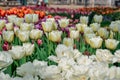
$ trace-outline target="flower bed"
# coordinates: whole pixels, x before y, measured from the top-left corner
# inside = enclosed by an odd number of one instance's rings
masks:
[[[107,19],[103,16],[99,14],[95,14],[91,16],[79,16],[80,19],[75,20],[59,16],[55,16],[53,17],[50,15],[46,15],[46,17],[44,12],[31,10],[33,12],[24,13],[28,10],[29,11],[26,7],[23,7],[19,9],[14,8],[7,10],[12,12],[9,15],[6,10],[4,16],[2,15],[0,22],[0,63],[0,68],[1,72],[0,75],[0,79],[5,80],[120,80],[120,58],[120,22],[119,18],[114,20],[114,16],[111,20]],[[25,10],[19,13],[25,14],[23,16],[19,16],[17,12],[17,14],[13,13],[15,11],[13,10],[18,11]]]

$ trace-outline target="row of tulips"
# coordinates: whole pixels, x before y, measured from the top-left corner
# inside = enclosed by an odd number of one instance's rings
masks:
[[[54,76],[57,75],[53,72],[57,71],[56,68],[60,65],[62,66],[58,68],[62,68],[64,69],[63,64],[64,64],[69,67],[71,64],[71,66],[75,65],[79,67],[78,62],[85,59],[79,56],[81,60],[80,59],[77,63],[75,58],[74,60],[72,56],[83,55],[81,56],[88,55],[84,58],[90,59],[87,56],[90,56],[94,54],[96,55],[100,55],[101,57],[97,59],[97,61],[100,60],[100,62],[107,62],[107,65],[115,65],[112,63],[114,63],[118,62],[117,65],[119,66],[119,57],[117,56],[118,58],[114,57],[117,54],[114,52],[120,48],[120,42],[119,44],[120,38],[120,22],[119,20],[113,21],[109,25],[105,27],[101,27],[101,23],[103,19],[103,15],[95,15],[93,18],[93,23],[91,23],[89,27],[88,23],[88,19],[90,19],[86,16],[81,16],[79,21],[78,22],[80,23],[71,26],[70,24],[70,20],[66,18],[57,17],[53,18],[46,18],[39,20],[39,18],[38,14],[27,14],[23,17],[25,18],[20,18],[15,15],[9,15],[6,20],[0,20],[0,31],[1,29],[0,36],[0,41],[1,59],[1,63],[0,68],[2,71],[6,67],[8,68],[3,72],[8,73],[12,76],[17,76],[15,75],[23,76],[23,78],[18,77],[15,79],[19,79],[26,80],[28,77],[34,80],[34,78],[37,80],[40,78],[45,80],[70,80],[74,79],[79,80],[85,79],[86,80],[90,79],[93,80],[98,80],[102,78],[90,78],[92,74],[88,74],[88,76],[84,75],[84,74],[88,73],[88,71],[84,73],[84,70],[82,74],[83,75],[82,79],[80,76],[81,74],[78,74],[73,76],[74,70],[71,72],[71,76],[68,74],[70,69],[71,70],[75,68],[73,67],[67,68],[68,73],[64,72],[65,71],[61,69],[57,73],[58,76]],[[103,80],[118,80],[120,79],[116,75],[120,75],[116,73],[115,76],[111,78],[109,70],[114,69],[117,71],[117,67],[113,66],[115,67],[111,68],[105,72],[105,77]],[[44,61],[43,60],[48,62],[48,64],[46,62],[46,67],[45,66],[41,66],[37,68],[33,65],[35,59]],[[106,53],[105,55],[99,54],[95,50],[99,48],[104,49],[110,49],[106,51],[99,50],[102,51],[99,53]],[[74,55],[71,48],[75,49],[79,49],[78,54]],[[61,48],[56,48],[58,44],[63,43],[65,46],[59,47]],[[57,58],[53,57],[51,61],[50,57],[48,57],[52,55],[58,55],[56,56],[61,58]],[[93,65],[93,69],[94,68],[96,64],[100,65],[104,63],[99,64],[99,63],[93,64],[95,60],[91,63]],[[109,62],[103,60],[103,59],[107,59],[107,57],[111,59],[107,61]],[[67,56],[67,58],[62,58],[62,55]],[[68,57],[70,54],[73,60],[71,62],[71,58]],[[51,65],[54,64],[58,65],[58,66],[47,66]],[[44,64],[37,62],[39,63],[35,63],[36,65],[39,64],[44,65]],[[5,75],[5,79],[6,77],[10,80],[10,78],[6,75]],[[48,73],[50,69],[52,72],[54,73]],[[32,66],[30,71],[29,67],[27,66]],[[102,65],[99,70],[103,69]],[[97,77],[100,76],[98,75],[92,75]],[[81,68],[77,68],[79,69],[75,71],[81,70]],[[70,48],[70,49],[66,48],[66,46]],[[61,51],[65,49],[65,51],[61,52]],[[70,62],[65,62],[64,62],[65,60]],[[73,61],[76,64],[72,64]],[[104,67],[108,68],[110,67],[106,66]],[[50,68],[56,69],[54,70],[52,71],[52,69]],[[103,74],[104,73],[100,72],[101,73],[100,75]],[[91,65],[87,65],[86,67],[87,67]],[[58,49],[58,52],[55,51]],[[1,75],[4,75],[2,72]],[[41,67],[45,67],[45,68],[41,68]],[[9,53],[9,55],[6,54]],[[102,57],[105,56],[105,58]],[[69,64],[70,63],[70,65],[66,65]],[[42,73],[45,72],[45,74]],[[53,58],[55,59],[54,61]],[[61,63],[58,62],[60,61]],[[26,71],[23,70],[28,70]],[[41,72],[38,71],[40,70]],[[31,74],[28,73],[30,72]],[[39,76],[38,78],[36,77]],[[59,75],[59,79],[58,78]]]
[[[14,7],[7,10],[1,9],[0,10],[0,16],[3,17],[7,17],[9,15],[17,15],[17,16],[22,18],[22,16],[23,18],[25,14],[33,14],[34,13],[39,15],[39,18],[44,18],[45,16],[45,12],[43,11],[36,11],[26,7],[16,8],[18,7]]]
[[[48,65],[48,62],[43,61],[35,60],[32,62],[27,62],[18,67],[17,68],[16,72],[18,73],[16,74],[22,77],[11,77],[7,74],[5,74],[2,72],[0,72],[0,78],[3,80],[120,80],[120,67],[117,67],[113,65],[114,63],[119,62],[120,62],[120,49],[115,52],[114,55],[108,50],[106,49],[97,49],[96,51],[96,55],[90,55],[89,57],[85,55],[84,55],[77,49],[73,49],[73,48],[69,46],[69,47],[63,44],[58,44],[58,45],[55,50],[56,54],[56,56],[52,55],[48,57],[50,60],[55,62],[59,65]],[[0,64],[7,65],[11,64],[12,60],[10,56],[10,52],[9,51],[7,52],[0,52],[1,61],[5,62]],[[22,52],[21,52],[22,54],[24,53]],[[3,63],[7,62],[6,63],[6,64]],[[21,51],[23,51],[22,49]]]

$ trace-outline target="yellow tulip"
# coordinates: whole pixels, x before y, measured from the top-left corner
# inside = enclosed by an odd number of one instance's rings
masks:
[[[3,40],[7,41],[8,42],[12,42],[14,39],[14,32],[12,31],[3,31]]]
[[[103,16],[101,15],[95,15],[94,17],[94,21],[98,23],[101,23],[103,18]]]
[[[91,24],[90,25],[90,26],[93,30],[95,32],[99,30],[100,26],[100,24],[98,23],[93,23]]]
[[[78,23],[77,25],[76,23],[77,30],[80,32],[84,32],[84,29],[88,26],[86,24],[82,24]]]
[[[36,40],[42,37],[43,32],[42,31],[37,29],[32,29],[34,30],[31,30],[30,34],[30,38]]]
[[[31,29],[30,24],[26,23],[22,23],[20,26],[20,30],[25,31],[29,31]]]
[[[20,31],[19,29],[18,34],[18,36],[21,41],[23,42],[27,42],[29,39],[29,33],[31,32],[27,31]]]
[[[28,56],[32,55],[33,52],[35,47],[34,44],[28,43],[23,43],[23,46],[25,50],[25,55]]]
[[[84,24],[88,24],[88,17],[86,16],[81,16],[80,19],[80,23]]]
[[[0,31],[5,25],[5,20],[0,20]]]
[[[9,30],[13,30],[13,23],[6,23],[8,24],[4,24],[6,25],[6,29]]]
[[[70,38],[74,39],[78,39],[79,37],[79,31],[75,30],[71,30],[70,33]]]
[[[100,28],[98,31],[98,35],[103,38],[107,38],[109,34],[109,33],[106,28]]]
[[[97,36],[94,34],[84,34],[85,41],[89,44],[90,44],[90,40],[91,38],[95,38]]]
[[[59,20],[58,21],[58,22],[61,28],[63,28],[68,27],[69,23],[69,19],[65,19],[67,18]]]
[[[67,46],[73,46],[74,44],[74,40],[71,38],[64,38],[63,40],[63,44],[65,44]]]
[[[20,59],[25,56],[25,51],[24,47],[20,46],[12,46],[12,48],[13,49],[9,50],[9,52],[11,55],[13,59],[18,59],[16,60]]]
[[[90,43],[89,43],[92,48],[100,48],[102,45],[103,39],[100,37],[94,37],[96,38],[91,38],[90,41]]]
[[[105,39],[105,44],[106,48],[113,50],[116,49],[116,48],[119,43],[120,42],[114,39],[107,39],[106,41]]]
[[[49,33],[48,36],[49,40],[53,41],[54,42],[60,42],[61,40],[62,31],[53,31]]]
[[[50,22],[42,22],[42,27],[45,33],[46,32],[51,32],[53,28],[53,24]]]

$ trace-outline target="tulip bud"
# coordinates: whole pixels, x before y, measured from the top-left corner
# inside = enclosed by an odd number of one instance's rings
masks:
[[[3,31],[3,40],[7,41],[8,42],[12,42],[14,39],[14,32],[12,31]]]
[[[41,45],[42,44],[42,40],[38,39],[37,42],[38,45]]]
[[[10,48],[8,43],[6,42],[5,42],[2,47],[2,48],[4,51],[8,51]]]
[[[53,24],[50,22],[42,22],[42,27],[45,33],[46,32],[51,32],[53,28]]]
[[[116,48],[119,43],[120,42],[114,39],[107,39],[106,41],[105,39],[105,44],[106,48],[113,50],[116,49]]]
[[[43,32],[42,31],[37,29],[32,29],[34,30],[31,30],[30,34],[30,38],[36,40],[41,38],[43,34]]]

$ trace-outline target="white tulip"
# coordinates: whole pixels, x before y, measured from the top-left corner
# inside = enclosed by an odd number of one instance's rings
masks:
[[[100,24],[98,23],[93,23],[91,24],[90,25],[90,26],[93,30],[95,32],[99,30],[100,26]]]
[[[6,29],[9,30],[13,30],[13,23],[6,23],[8,24],[4,24],[6,25]]]
[[[7,74],[2,73],[4,72],[0,72],[0,80],[12,80],[12,78],[9,78],[11,77]]]
[[[11,64],[12,64],[13,61],[11,55],[10,56],[9,52],[2,51],[1,53],[0,51],[0,69],[8,66]]]
[[[86,34],[90,34],[94,33],[92,29],[93,28],[87,27],[84,29],[84,33]]]
[[[31,30],[30,24],[26,23],[21,23],[20,26],[20,30],[23,31],[27,31]]]
[[[99,28],[98,32],[97,30],[99,36],[105,39],[108,37],[109,33],[106,28]]]
[[[18,34],[17,32],[19,39],[23,42],[27,42],[29,40],[29,36],[30,32],[28,31],[24,31],[18,30]]]
[[[61,28],[63,28],[68,27],[69,23],[69,19],[65,19],[67,18],[59,20],[58,21],[58,22]]]
[[[32,55],[33,51],[34,53],[34,48],[35,48],[34,44],[28,43],[23,43],[23,47],[25,48],[25,53],[26,51],[25,55],[27,56]]]
[[[45,33],[46,32],[51,32],[53,28],[53,24],[52,23],[47,21],[48,22],[42,22],[42,27]]]
[[[5,20],[0,20],[0,31],[5,25]]]
[[[8,42],[12,42],[14,39],[14,32],[12,31],[3,31],[3,39]]]
[[[85,24],[78,23],[77,25],[76,23],[77,30],[80,32],[84,32],[84,29],[88,26]]]
[[[116,48],[119,43],[119,41],[114,39],[107,39],[106,41],[105,39],[105,44],[106,48],[113,50],[116,49]]]
[[[39,18],[39,15],[37,14],[32,14],[33,18],[33,22],[32,20],[33,23],[38,22]]]
[[[20,25],[24,22],[24,18],[18,18],[18,17],[14,19],[14,23],[15,25],[20,27]]]
[[[28,62],[24,64],[17,68],[17,74],[21,76],[32,75],[34,76],[36,71],[34,65],[30,62]]]
[[[25,56],[25,51],[24,47],[20,46],[12,46],[12,49],[10,50],[9,51],[13,59],[20,59]]]
[[[89,44],[90,44],[90,40],[91,38],[95,38],[97,36],[94,34],[84,34],[85,41]]]
[[[67,46],[73,46],[74,44],[74,40],[71,38],[64,38],[63,40],[63,44],[65,44]]]
[[[115,61],[113,62],[120,62],[120,50],[118,50],[114,53],[115,57],[114,56]]]
[[[98,23],[101,23],[103,18],[103,16],[101,15],[95,15],[94,17],[94,21]]]
[[[70,33],[70,38],[74,39],[78,39],[79,37],[79,31],[75,30],[71,30]]]
[[[62,31],[52,31],[51,33],[50,31],[48,35],[50,36],[48,36],[49,40],[53,41],[54,42],[60,42],[61,41]]]
[[[53,25],[53,30],[56,30],[58,26],[54,18],[50,18],[46,19],[47,22],[51,22]]]
[[[16,15],[11,15],[7,16],[7,18],[10,23],[14,23],[14,22],[17,17]]]
[[[24,18],[25,18],[25,22],[30,23],[34,22],[33,21],[33,17],[32,14],[26,14]]]
[[[118,32],[120,27],[120,24],[114,21],[112,23],[111,21],[110,28],[111,30],[115,32]]]
[[[88,17],[86,16],[81,16],[80,19],[80,23],[84,24],[88,24]]]
[[[43,34],[44,33],[40,30],[36,29],[32,29],[30,32],[30,38],[36,40],[41,38]]]
[[[92,48],[100,48],[102,45],[103,39],[102,38],[98,36],[99,37],[91,38],[89,43]]]
[[[111,63],[113,59],[113,55],[112,54],[109,50],[105,49],[97,49],[96,54],[96,56],[97,60],[102,62],[103,61],[104,62]]]

